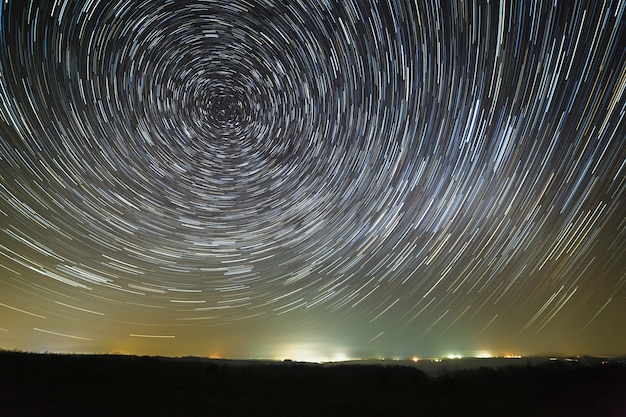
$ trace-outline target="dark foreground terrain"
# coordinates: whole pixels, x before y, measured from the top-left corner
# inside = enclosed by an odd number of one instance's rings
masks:
[[[535,363],[494,368],[483,367],[448,371],[434,379],[415,367],[377,364],[323,365],[292,362],[241,362],[195,358],[171,358],[110,355],[50,355],[0,351],[0,416],[456,416],[547,416],[626,417],[626,365],[618,359],[581,358],[577,361],[539,361]]]

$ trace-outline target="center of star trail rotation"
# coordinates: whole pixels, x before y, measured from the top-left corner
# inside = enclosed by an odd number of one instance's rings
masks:
[[[150,339],[158,353],[204,353],[219,345],[226,355],[268,355],[291,336],[322,346],[340,345],[353,352],[411,355],[421,349],[431,352],[450,346],[573,350],[624,349],[624,325],[614,323],[625,309],[624,159],[626,85],[624,3],[544,2],[489,2],[327,1],[56,1],[2,1],[0,21],[0,244],[0,344],[27,349],[97,351],[137,345],[137,339]]]

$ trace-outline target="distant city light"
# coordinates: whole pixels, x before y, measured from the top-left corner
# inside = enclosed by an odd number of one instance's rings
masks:
[[[345,361],[349,359],[348,356],[344,353],[335,353],[332,357],[331,361],[334,362],[340,362]]]
[[[291,360],[301,362],[321,363],[328,362],[342,362],[350,359],[348,355],[343,351],[339,350],[331,353],[321,345],[313,343],[302,343],[285,346],[281,349],[281,354],[277,356],[279,360]]]

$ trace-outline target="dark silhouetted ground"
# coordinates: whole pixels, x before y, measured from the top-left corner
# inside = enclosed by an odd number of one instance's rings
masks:
[[[492,368],[482,367],[449,371],[434,379],[416,367],[378,364],[321,365],[293,362],[231,361],[196,358],[171,358],[110,355],[52,355],[2,351],[0,355],[0,416],[383,416],[479,416],[626,417],[626,368],[623,361],[582,358],[576,362],[547,361],[531,364]]]

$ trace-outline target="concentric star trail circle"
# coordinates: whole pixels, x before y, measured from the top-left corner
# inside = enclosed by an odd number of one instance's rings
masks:
[[[473,335],[514,329],[513,334],[537,333],[568,316],[567,332],[578,331],[600,314],[614,314],[624,307],[625,256],[623,219],[626,87],[624,2],[614,1],[602,6],[578,2],[480,3],[384,1],[79,1],[3,1],[0,18],[1,214],[4,293],[0,298],[12,313],[23,311],[48,319],[49,313],[101,316],[104,321],[163,326],[172,334],[183,329],[262,318],[293,317],[302,328],[329,320],[359,329],[359,342],[393,343],[393,336],[412,343],[434,334],[444,338],[459,329]],[[41,333],[67,335],[98,342],[98,334],[59,322],[50,327],[31,325]],[[146,334],[139,324],[127,334]]]

